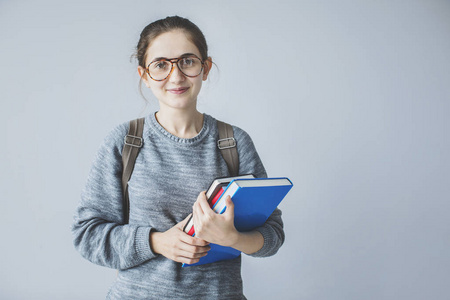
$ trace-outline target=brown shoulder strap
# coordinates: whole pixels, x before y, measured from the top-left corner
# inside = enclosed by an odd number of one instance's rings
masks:
[[[141,147],[143,146],[143,136],[144,118],[134,120],[130,121],[129,131],[124,140],[124,145],[122,153],[123,170],[122,177],[123,204],[124,216],[124,221],[126,225],[129,221],[129,207],[128,186],[128,182],[130,179],[134,168],[135,162]]]
[[[217,120],[217,124],[219,133],[219,139],[217,144],[225,161],[226,161],[230,175],[231,176],[235,176],[239,175],[239,161],[236,142],[234,138],[232,126],[226,123]]]

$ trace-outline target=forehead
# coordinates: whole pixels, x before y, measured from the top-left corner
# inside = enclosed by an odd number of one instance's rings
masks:
[[[174,30],[159,35],[153,40],[147,50],[147,62],[151,62],[154,58],[158,57],[175,58],[180,56],[186,53],[191,53],[195,54],[200,57],[199,49],[191,42],[186,33],[180,30]]]

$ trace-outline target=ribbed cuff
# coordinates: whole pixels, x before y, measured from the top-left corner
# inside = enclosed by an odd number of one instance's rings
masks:
[[[263,226],[255,229],[257,231],[261,233],[264,239],[264,243],[262,248],[256,252],[248,256],[257,257],[265,257],[269,256],[272,251],[272,247],[273,241],[271,241],[271,235],[269,231],[272,230],[268,228]]]
[[[138,227],[136,233],[135,239],[136,251],[137,259],[141,262],[154,258],[156,255],[152,250],[150,246],[150,240],[149,242],[151,227]]]

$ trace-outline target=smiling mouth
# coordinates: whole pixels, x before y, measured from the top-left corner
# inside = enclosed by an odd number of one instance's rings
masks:
[[[190,88],[187,87],[180,87],[182,88],[168,89],[167,91],[174,94],[181,94],[185,92]]]

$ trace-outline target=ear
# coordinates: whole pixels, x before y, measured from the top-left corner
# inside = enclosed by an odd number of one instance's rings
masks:
[[[148,75],[146,71],[143,67],[139,66],[138,67],[138,73],[140,77],[147,87],[150,88],[149,79],[150,78],[146,75]]]
[[[204,64],[203,77],[203,81],[206,81],[209,73],[212,67],[212,59],[213,58],[209,57],[205,60]]]

